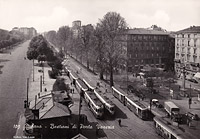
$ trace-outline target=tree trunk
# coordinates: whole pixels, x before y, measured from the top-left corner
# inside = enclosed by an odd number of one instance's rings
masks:
[[[111,63],[110,68],[110,87],[114,86],[113,77],[113,67]]]
[[[103,73],[103,69],[101,67],[99,76],[100,80],[104,80]]]
[[[88,52],[86,52],[86,55],[87,67],[89,70],[89,63]]]

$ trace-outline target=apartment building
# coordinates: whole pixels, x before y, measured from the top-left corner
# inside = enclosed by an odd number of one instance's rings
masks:
[[[190,27],[176,32],[175,39],[175,69],[176,73],[178,76],[182,76],[183,68],[185,68],[186,75],[186,79],[189,79],[194,77],[194,75],[200,71],[200,26],[192,26]]]
[[[132,29],[128,29],[127,31],[121,39],[122,44],[126,51],[127,58],[128,60],[126,64],[124,62],[124,65],[128,64],[128,72],[136,72],[143,68],[147,66],[161,68],[163,68],[167,70],[173,70],[174,64],[173,66],[174,54],[174,37],[167,32],[166,31],[149,29],[139,28],[136,28]]]
[[[18,28],[19,27],[15,27],[11,30],[14,32],[21,32],[27,39],[31,39],[33,37],[37,35],[37,33],[36,29],[32,27],[30,28],[26,27],[22,27]]]
[[[79,20],[75,20],[77,21],[73,21],[72,24],[72,29],[71,27],[73,34],[73,35],[76,39],[80,34],[81,28],[81,21]]]

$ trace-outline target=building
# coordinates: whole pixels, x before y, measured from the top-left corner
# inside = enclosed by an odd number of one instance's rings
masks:
[[[73,21],[72,24],[72,28],[71,28],[73,33],[73,37],[77,38],[80,34],[81,28],[81,21],[79,20],[75,20],[77,21]]]
[[[37,35],[37,33],[36,29],[32,27],[30,28],[26,27],[22,27],[18,28],[19,27],[14,27],[12,30],[12,32],[18,32],[23,33],[23,34],[27,39],[31,39],[33,37]]]
[[[48,95],[42,96],[34,101],[31,101],[30,104],[29,108],[27,108],[25,113],[26,121],[24,133],[28,136],[33,136],[36,138],[42,137],[47,138],[56,138],[54,137],[61,138],[65,137],[67,138],[71,138],[75,135],[77,134],[77,129],[73,129],[71,126],[73,123],[73,125],[77,123],[78,116],[74,115],[72,116],[71,112],[69,108],[59,103],[54,101],[50,94],[48,92]]]
[[[190,27],[176,32],[175,39],[175,70],[178,77],[182,76],[183,68],[185,68],[186,78],[187,79],[193,78],[196,73],[200,71],[200,26],[192,26]]]
[[[129,59],[122,64],[122,68],[126,68],[125,65],[128,65],[128,72],[138,72],[145,67],[152,67],[163,68],[167,70],[169,69],[173,70],[174,50],[174,37],[167,32],[162,30],[147,29],[141,28],[136,28],[132,29],[128,29],[121,39],[120,41],[122,46],[123,46],[126,51],[127,59]]]

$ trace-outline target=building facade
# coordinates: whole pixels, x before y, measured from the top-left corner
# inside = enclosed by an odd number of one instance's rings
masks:
[[[30,28],[26,27],[22,27],[18,28],[19,27],[14,27],[12,30],[13,32],[17,32],[15,31],[22,33],[27,39],[31,39],[33,37],[37,35],[37,33],[36,29],[32,27]]]
[[[127,61],[123,64],[126,65],[127,63],[128,72],[139,72],[141,68],[142,69],[147,66],[153,67],[162,68],[173,70],[174,64],[173,66],[174,54],[174,40],[173,36],[169,33],[164,31],[153,30],[140,28],[137,28],[133,29],[128,29],[126,33],[123,37],[121,41],[123,42],[122,44],[126,49]]]
[[[73,37],[77,38],[80,34],[81,28],[81,21],[79,20],[75,20],[77,21],[73,21],[72,24],[72,28],[71,28],[73,33]]]
[[[200,26],[192,26],[190,27],[176,32],[175,39],[175,71],[178,77],[182,76],[183,68],[185,68],[186,75],[186,79],[188,79],[193,78],[196,73],[200,71]]]

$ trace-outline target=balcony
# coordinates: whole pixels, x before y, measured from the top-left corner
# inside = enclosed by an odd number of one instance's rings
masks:
[[[199,67],[200,66],[199,63],[191,62],[190,61],[190,65],[194,67]]]
[[[174,62],[177,63],[181,63],[180,59],[174,59]]]

